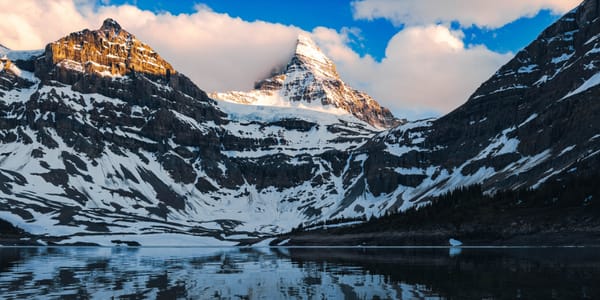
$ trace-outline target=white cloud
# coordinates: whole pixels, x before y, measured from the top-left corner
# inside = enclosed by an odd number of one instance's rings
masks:
[[[412,118],[434,114],[446,113],[464,103],[480,84],[497,70],[499,66],[508,61],[512,55],[495,53],[483,46],[475,46],[467,47],[462,41],[463,35],[462,31],[452,31],[440,24],[420,27],[410,27],[396,34],[390,41],[387,47],[385,57],[381,62],[376,62],[371,56],[361,57],[346,46],[347,35],[324,28],[317,28],[314,32],[315,37],[325,50],[338,64],[338,70],[345,79],[356,87],[367,91],[377,100],[394,111],[398,116]]]
[[[56,40],[69,33],[87,28],[94,29],[100,27],[104,18],[111,17],[118,21],[121,26],[151,46],[177,69],[191,78],[202,88],[208,91],[243,90],[251,89],[255,81],[268,75],[274,66],[286,63],[291,56],[296,38],[300,29],[293,27],[257,21],[251,22],[210,11],[206,6],[196,5],[197,12],[190,14],[172,15],[168,13],[157,14],[128,5],[95,7],[90,0],[40,0],[18,1],[0,0],[0,28],[0,43],[12,49],[41,49],[49,42]]]
[[[474,0],[456,0],[452,1],[440,0],[360,0],[352,3],[355,18],[371,20],[377,18],[383,18],[391,20],[396,25],[403,24],[411,26],[452,22],[457,21],[465,26],[476,25],[482,27],[497,28],[525,16],[532,16],[536,14],[542,9],[548,9],[557,14],[563,14],[576,6],[582,0],[506,0],[496,1]]]
[[[34,49],[41,48],[49,41],[55,40],[77,28],[82,29],[88,24],[81,14],[78,13],[75,4],[71,1],[22,1],[0,0],[0,38],[0,42],[9,48],[18,49]]]
[[[284,64],[291,56],[299,28],[257,21],[250,22],[213,12],[205,6],[196,6],[196,13],[176,15],[144,11],[129,5],[95,7],[92,0],[60,0],[50,1],[40,0],[18,1],[0,0],[0,7],[11,8],[0,11],[0,43],[15,49],[43,48],[46,43],[83,28],[98,28],[106,17],[115,18],[126,29],[153,47],[177,69],[190,77],[202,88],[209,91],[249,90],[256,80],[265,78],[275,66]],[[384,59],[379,63],[370,56],[361,57],[347,45],[354,41],[361,42],[359,31],[352,27],[338,31],[321,27],[315,29],[312,34],[324,50],[336,63],[344,80],[356,88],[366,91],[385,106],[390,107],[398,116],[411,118],[433,113],[445,113],[463,103],[476,87],[495,71],[502,63],[508,60],[508,56],[495,53],[482,46],[465,46],[462,41],[462,32],[450,30],[443,26],[419,26],[405,29],[394,36],[389,42]]]

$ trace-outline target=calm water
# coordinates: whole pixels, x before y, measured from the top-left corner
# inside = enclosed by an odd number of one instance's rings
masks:
[[[20,298],[123,299],[349,299],[519,299],[600,299],[600,248],[572,249],[464,249],[460,251],[445,249],[317,249],[281,248],[275,249],[159,248],[0,248],[0,299]]]

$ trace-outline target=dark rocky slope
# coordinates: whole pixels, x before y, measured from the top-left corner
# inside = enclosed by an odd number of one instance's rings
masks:
[[[390,201],[397,201],[392,208],[407,207],[458,187],[481,183],[487,192],[520,188],[536,188],[552,178],[589,175],[598,167],[600,144],[600,102],[596,101],[600,94],[600,86],[596,85],[599,71],[600,53],[598,2],[589,0],[584,2],[547,29],[533,42],[521,51],[478,89],[465,104],[440,119],[409,123],[376,137],[356,152],[369,154],[364,164],[352,164],[351,173],[362,174],[354,194],[391,195]]]

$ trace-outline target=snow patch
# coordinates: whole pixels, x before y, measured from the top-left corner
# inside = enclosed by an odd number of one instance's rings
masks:
[[[543,75],[541,78],[536,81],[533,85],[535,86],[539,86],[545,83],[550,79],[548,75]]]
[[[491,95],[507,91],[511,90],[520,89],[526,89],[530,87],[524,85],[518,84],[513,84],[509,86],[502,87],[488,94],[489,95]]]
[[[532,64],[532,65],[521,67],[518,71],[518,73],[522,74],[525,73],[532,73],[537,70],[535,69],[539,66],[536,64]]]
[[[527,119],[518,126],[519,128],[522,127],[532,121],[538,117],[538,115],[539,114],[535,113],[533,114]]]
[[[567,53],[565,53],[561,55],[561,56],[553,58],[551,61],[553,64],[558,64],[562,62],[567,61],[573,57],[575,53],[565,54]]]
[[[271,242],[272,242],[277,239],[275,238],[268,238],[261,240],[261,241],[251,245],[253,246],[251,247],[270,247]]]
[[[597,73],[590,78],[586,80],[583,84],[573,91],[569,93],[565,96],[558,101],[560,101],[564,100],[570,97],[575,95],[586,91],[591,88],[592,88],[600,84],[600,73]]]
[[[454,239],[451,238],[449,241],[449,244],[453,247],[458,247],[463,245],[463,243],[461,241]]]
[[[484,159],[490,156],[492,157],[499,156],[504,154],[513,153],[517,153],[520,140],[516,138],[509,138],[508,134],[514,131],[515,127],[510,128],[506,129],[498,136],[493,139],[490,144],[475,157],[474,160],[479,160]]]
[[[573,150],[576,146],[577,145],[573,145],[568,147],[567,147],[561,151],[559,155],[558,156],[558,157],[562,156],[567,153]]]

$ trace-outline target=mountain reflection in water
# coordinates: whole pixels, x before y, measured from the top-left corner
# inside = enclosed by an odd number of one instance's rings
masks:
[[[597,283],[600,273],[600,250],[595,248],[454,249],[328,248],[72,248],[0,248],[0,298],[42,298],[107,299],[113,298],[136,299],[152,298],[165,299],[422,299],[538,298],[600,298],[600,288]]]

